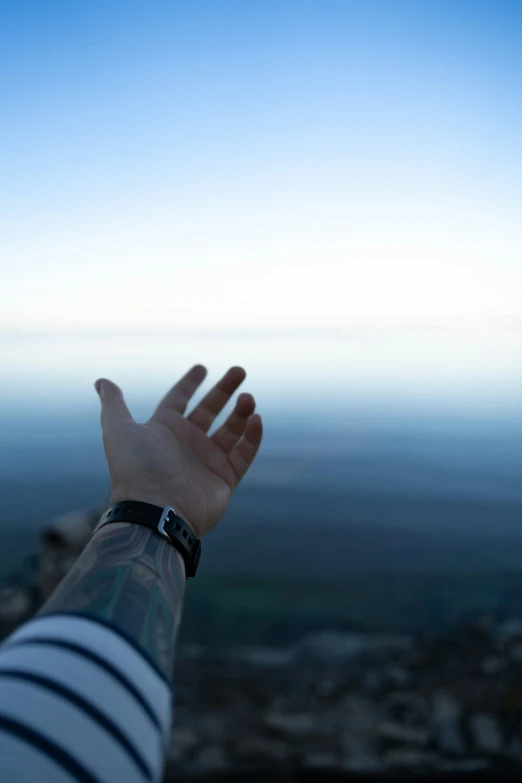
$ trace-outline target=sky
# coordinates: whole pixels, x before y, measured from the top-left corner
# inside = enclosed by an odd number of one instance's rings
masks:
[[[357,482],[368,465],[370,481],[379,483],[373,459],[395,483],[404,435],[414,433],[404,447],[411,458],[403,477],[408,488],[417,465],[437,483],[436,463],[449,483],[468,482],[520,495],[522,403],[522,0],[0,0],[0,479],[19,470],[44,475],[81,471],[91,459],[103,468],[95,378],[109,377],[121,386],[135,418],[145,421],[168,388],[195,362],[206,364],[210,373],[192,401],[195,405],[230,365],[241,364],[249,372],[242,390],[252,392],[263,417],[267,455],[258,476],[280,476],[280,462],[269,462],[275,451],[303,455],[342,447],[362,457],[350,478]]]
[[[520,334],[522,278],[522,4],[516,0],[252,0],[60,1],[0,2],[0,333],[127,334],[169,329],[312,333],[352,330],[439,329],[483,335],[499,330]]]

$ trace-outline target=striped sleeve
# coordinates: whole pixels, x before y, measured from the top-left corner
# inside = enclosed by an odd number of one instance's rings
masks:
[[[23,625],[0,646],[0,781],[23,783],[38,781],[57,783],[113,783],[117,781],[136,783],[161,780],[172,716],[172,696],[169,684],[141,650],[111,626],[93,617],[66,613],[40,616]]]

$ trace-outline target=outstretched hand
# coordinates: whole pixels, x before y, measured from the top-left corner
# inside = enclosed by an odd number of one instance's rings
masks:
[[[241,367],[232,367],[187,417],[183,416],[188,403],[207,373],[206,368],[197,364],[186,373],[164,397],[149,420],[141,424],[134,420],[117,385],[106,379],[100,379],[94,384],[101,398],[101,420],[104,446],[111,478],[111,504],[122,500],[140,500],[160,506],[171,506],[184,517],[200,538],[217,524],[223,515],[232,494],[254,460],[262,439],[262,422],[259,414],[254,414],[255,402],[251,394],[239,394],[234,410],[220,428],[210,437],[208,432],[214,420],[247,376]]]

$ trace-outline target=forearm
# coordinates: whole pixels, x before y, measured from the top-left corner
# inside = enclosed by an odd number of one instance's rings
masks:
[[[150,655],[168,679],[172,679],[176,638],[181,618],[185,584],[184,562],[178,552],[165,540],[143,526],[123,522],[104,526],[96,532],[68,574],[51,597],[41,609],[40,614],[55,612],[79,612],[92,614],[110,622],[133,640]]]

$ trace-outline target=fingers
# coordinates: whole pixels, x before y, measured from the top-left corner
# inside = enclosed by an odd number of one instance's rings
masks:
[[[261,443],[263,431],[262,422],[261,418],[259,414],[252,414],[247,421],[245,431],[243,436],[234,448],[230,451],[229,460],[237,475],[239,481],[243,478],[254,459]]]
[[[235,409],[220,428],[214,433],[211,440],[227,455],[237,443],[244,433],[249,416],[254,412],[255,406],[255,401],[251,394],[241,394],[238,398]]]
[[[131,422],[133,418],[125,402],[121,389],[115,384],[109,380],[105,379],[98,379],[95,383],[95,387],[100,397],[101,403],[101,420],[102,430],[106,431],[115,425]]]
[[[246,373],[244,369],[240,367],[231,367],[224,376],[211,390],[196,407],[187,418],[192,423],[203,431],[207,432],[215,418],[227,403],[232,395],[237,389],[246,377]]]
[[[195,365],[180,379],[164,397],[160,402],[157,407],[154,415],[163,410],[174,410],[183,414],[190,399],[207,374],[206,368],[202,365]]]

